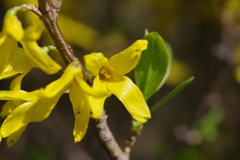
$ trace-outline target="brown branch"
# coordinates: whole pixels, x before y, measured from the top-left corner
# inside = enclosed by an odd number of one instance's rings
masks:
[[[130,134],[128,138],[125,143],[124,151],[125,155],[129,158],[131,150],[135,143],[137,138],[140,134],[142,130],[143,126],[143,125],[140,126],[142,127],[137,130],[131,130]]]
[[[107,116],[105,113],[105,111],[103,111],[103,113],[100,119],[92,119],[91,121],[94,127],[93,128],[96,136],[99,142],[105,150],[111,159],[112,160],[127,160],[129,159],[127,155],[125,155],[119,146],[111,132],[108,126],[107,121]]]
[[[49,0],[38,0],[39,8],[40,12],[42,13],[41,20],[44,22],[45,26],[54,42],[56,46],[56,47],[66,63],[67,64],[68,64],[74,61],[73,60],[77,59],[69,45],[68,45],[61,32],[58,26],[57,22],[58,12],[60,9],[60,2],[62,1],[57,1],[53,2]]]

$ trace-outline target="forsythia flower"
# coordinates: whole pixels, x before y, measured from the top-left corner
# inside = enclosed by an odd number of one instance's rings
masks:
[[[0,100],[8,100],[5,105],[0,115],[3,116],[7,116],[2,125],[0,131],[0,138],[8,137],[7,142],[9,146],[13,145],[18,139],[22,133],[25,129],[28,123],[33,122],[37,122],[42,121],[48,117],[55,106],[61,95],[65,93],[69,88],[69,93],[70,99],[72,103],[75,119],[75,121],[73,133],[75,142],[81,141],[85,134],[87,128],[90,115],[90,108],[88,100],[88,92],[92,90],[88,85],[83,79],[82,69],[79,67],[79,62],[75,61],[68,66],[61,77],[55,81],[47,85],[45,89],[42,88],[31,92],[27,92],[20,90],[20,86],[19,86],[24,75],[19,75],[23,77],[16,77],[19,79],[14,80],[11,85],[12,86],[10,91],[0,91]]]
[[[102,53],[92,53],[88,55],[84,56],[85,64],[86,69],[91,72],[92,76],[96,76],[93,83],[93,89],[97,90],[101,90],[106,95],[102,96],[96,97],[89,95],[89,101],[92,111],[92,118],[98,118],[101,116],[105,99],[112,93],[122,102],[128,111],[134,119],[142,123],[144,123],[151,117],[149,109],[140,90],[128,77],[124,76],[126,74],[136,67],[139,61],[141,56],[141,52],[146,49],[148,44],[147,40],[138,40],[127,49],[115,55],[108,60]]]

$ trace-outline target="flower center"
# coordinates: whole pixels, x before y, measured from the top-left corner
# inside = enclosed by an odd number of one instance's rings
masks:
[[[114,78],[115,74],[115,71],[112,67],[108,66],[104,66],[100,69],[99,76],[100,80],[105,81],[110,81]]]

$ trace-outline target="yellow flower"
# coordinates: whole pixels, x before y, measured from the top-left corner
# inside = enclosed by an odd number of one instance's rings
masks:
[[[75,123],[73,132],[74,136],[74,141],[77,142],[81,140],[85,135],[88,124],[90,111],[90,107],[88,101],[88,93],[86,92],[91,91],[90,87],[83,79],[82,70],[79,65],[79,62],[75,61],[67,67],[63,74],[60,78],[46,86],[45,90],[42,88],[31,92],[27,92],[20,90],[20,86],[21,81],[24,76],[23,74],[18,77],[12,82],[10,91],[0,91],[0,100],[8,100],[4,106],[0,115],[3,117],[7,116],[2,125],[0,131],[0,140],[2,136],[3,138],[8,137],[7,141],[7,145],[10,146],[14,144],[18,139],[22,133],[25,129],[28,123],[33,122],[37,122],[42,121],[48,117],[55,106],[61,95],[65,93],[69,88],[69,93],[70,99],[72,103],[75,119]]]
[[[142,123],[144,123],[151,117],[149,109],[140,90],[128,77],[124,76],[126,74],[136,67],[139,61],[141,56],[141,52],[146,49],[148,42],[145,40],[138,40],[128,48],[121,52],[115,55],[108,60],[102,53],[92,53],[88,55],[84,56],[85,64],[86,69],[91,72],[91,73],[95,78],[93,84],[93,88],[95,91],[99,90],[103,93],[105,93],[104,96],[95,97],[90,95],[89,100],[92,112],[92,118],[98,118],[101,116],[105,99],[112,93],[122,102],[128,111],[134,119]]]

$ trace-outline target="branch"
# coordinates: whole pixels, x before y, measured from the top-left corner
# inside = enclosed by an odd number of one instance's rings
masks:
[[[134,120],[132,120],[132,126],[129,137],[128,138],[125,143],[124,151],[125,155],[129,158],[131,150],[135,143],[137,139],[137,138],[141,133],[143,128],[143,124]]]
[[[42,15],[40,18],[44,23],[45,26],[54,42],[56,46],[56,47],[66,63],[66,64],[70,64],[76,57],[73,52],[69,45],[68,45],[61,32],[59,28],[57,23],[58,11],[60,10],[61,2],[62,1],[52,0],[38,0],[39,8],[39,9],[42,14]]]
[[[99,142],[105,150],[111,159],[112,160],[127,160],[129,159],[127,155],[125,155],[119,146],[111,132],[108,126],[107,121],[107,116],[105,113],[105,111],[103,111],[103,113],[100,119],[92,119],[91,121],[93,125],[93,127],[95,134],[98,139]]]

